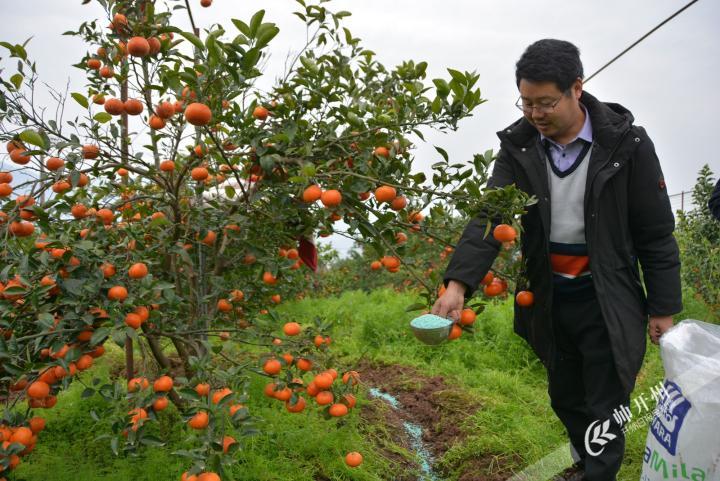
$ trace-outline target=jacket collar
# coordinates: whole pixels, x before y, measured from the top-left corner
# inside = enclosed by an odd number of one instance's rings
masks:
[[[608,149],[612,148],[632,123],[634,118],[630,111],[618,104],[601,102],[586,91],[583,91],[580,100],[587,109],[592,125],[594,142]],[[496,133],[502,142],[508,142],[518,147],[531,147],[537,142],[540,132],[523,117],[501,131]]]

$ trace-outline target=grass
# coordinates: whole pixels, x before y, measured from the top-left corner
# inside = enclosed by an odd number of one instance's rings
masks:
[[[563,428],[550,408],[544,369],[521,339],[512,333],[512,304],[507,302],[490,305],[478,318],[475,335],[437,347],[423,346],[414,339],[407,325],[414,313],[405,313],[405,307],[416,301],[411,294],[401,294],[388,290],[368,292],[353,291],[334,298],[311,299],[283,304],[279,310],[282,317],[308,323],[318,315],[334,321],[332,353],[337,369],[354,367],[361,359],[386,363],[410,365],[429,375],[443,375],[447,383],[461,389],[483,407],[476,412],[467,412],[464,429],[470,434],[462,444],[454,446],[441,461],[446,467],[459,466],[474,459],[494,456],[499,462],[519,470],[545,456],[566,442]],[[393,479],[396,465],[374,447],[378,444],[388,444],[384,426],[365,424],[356,413],[340,420],[323,420],[312,408],[298,415],[287,414],[281,404],[263,397],[262,392],[266,379],[254,376],[250,385],[249,411],[260,418],[261,434],[243,439],[241,448],[236,455],[240,462],[230,469],[230,479],[256,481],[310,481],[319,479],[373,481]],[[48,422],[34,453],[25,459],[16,472],[16,480],[51,479],[61,481],[177,480],[190,463],[171,453],[192,445],[191,435],[172,406],[160,415],[158,431],[169,438],[166,447],[145,449],[139,457],[114,457],[107,440],[97,441],[98,431],[89,415],[90,410],[102,404],[97,397],[82,399],[83,385],[74,382],[70,389],[62,394],[56,407],[43,413]],[[624,481],[639,480],[647,425],[628,435],[625,461],[618,479]],[[662,365],[657,347],[650,345],[634,395],[645,393],[662,379]],[[108,349],[108,353],[91,372],[84,374],[83,381],[89,383],[93,376],[105,380],[123,359],[120,349]],[[705,307],[691,295],[685,295],[686,310],[675,319],[691,318],[715,321]],[[349,469],[343,464],[342,455],[351,450],[361,451],[366,459],[360,469]],[[400,446],[385,446],[396,452],[405,452]],[[360,396],[359,405],[369,401]]]

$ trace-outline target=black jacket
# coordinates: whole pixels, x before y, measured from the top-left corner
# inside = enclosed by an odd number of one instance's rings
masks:
[[[720,220],[720,179],[719,179],[709,200],[708,205],[709,209],[712,214],[716,219]]]
[[[645,353],[647,316],[671,315],[682,311],[679,250],[673,235],[675,224],[660,165],[652,142],[642,127],[634,126],[632,114],[621,105],[601,102],[584,91],[580,100],[589,112],[593,130],[593,143],[584,202],[586,239],[595,289],[610,336],[611,346],[619,376],[628,393],[632,390]],[[531,308],[515,306],[514,332],[526,339],[546,367],[552,369],[555,350],[551,318],[553,286],[549,252],[550,198],[545,159],[537,130],[523,117],[499,133],[501,147],[488,183],[489,188],[514,185],[539,199],[521,219],[522,227],[521,246],[528,284],[517,287],[532,290],[536,301]],[[501,247],[491,235],[484,239],[486,221],[481,215],[471,221],[462,235],[444,276],[445,284],[456,279],[468,286],[466,296],[470,296],[491,266]],[[638,267],[638,259],[642,268],[645,290],[642,285]]]

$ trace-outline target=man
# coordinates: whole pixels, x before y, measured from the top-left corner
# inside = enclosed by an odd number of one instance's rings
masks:
[[[516,64],[516,80],[520,95],[517,106],[525,116],[497,134],[502,144],[487,187],[497,188],[512,184],[539,199],[521,218],[523,230],[521,241],[525,270],[518,288],[532,291],[536,302],[530,307],[515,306],[514,330],[527,341],[547,368],[551,405],[568,432],[577,463],[577,478],[589,481],[615,481],[624,453],[623,421],[614,418],[627,404],[646,350],[645,325],[652,341],[657,344],[660,336],[672,326],[672,315],[682,311],[679,251],[673,235],[674,220],[660,165],[651,140],[643,128],[633,125],[633,114],[618,104],[602,103],[583,90],[583,70],[577,47],[568,42],[546,38],[530,45]],[[471,296],[495,259],[501,245],[491,235],[484,237],[487,222],[499,223],[501,219],[487,219],[481,214],[467,225],[444,276],[446,291],[433,307],[433,314],[457,319],[466,298]],[[645,291],[642,286],[638,263],[642,266]],[[609,430],[603,429],[605,420],[610,420]]]
[[[709,200],[708,206],[712,215],[718,220],[720,220],[720,179],[719,179]]]

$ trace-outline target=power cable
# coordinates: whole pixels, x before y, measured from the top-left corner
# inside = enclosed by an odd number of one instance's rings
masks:
[[[644,35],[608,62],[582,82],[586,83],[629,51],[664,25],[698,1],[699,0],[693,0],[684,6]]]

